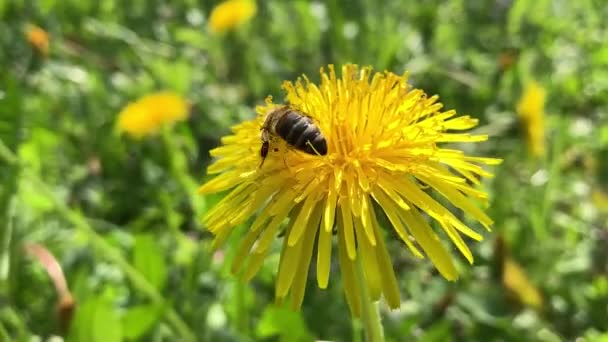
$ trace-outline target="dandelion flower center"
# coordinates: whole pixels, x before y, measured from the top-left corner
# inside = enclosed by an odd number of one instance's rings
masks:
[[[499,163],[497,159],[466,156],[462,151],[439,147],[440,143],[485,141],[487,136],[460,132],[475,127],[478,121],[468,116],[457,116],[454,110],[443,111],[437,96],[428,97],[422,90],[411,88],[406,77],[390,73],[373,73],[372,69],[346,64],[339,78],[331,65],[320,73],[321,79],[318,85],[305,78],[283,84],[289,106],[311,117],[319,127],[327,141],[327,154],[323,156],[304,153],[293,148],[279,137],[272,138],[270,152],[263,166],[259,167],[260,130],[267,115],[277,107],[270,98],[257,109],[258,117],[233,127],[233,134],[222,139],[223,145],[210,152],[217,160],[208,168],[208,174],[218,174],[199,189],[203,193],[229,191],[223,200],[207,213],[203,223],[216,235],[215,246],[221,245],[236,225],[246,224],[248,230],[241,242],[232,270],[249,279],[254,276],[280,232],[285,232],[276,286],[276,297],[281,300],[291,294],[292,305],[297,308],[301,305],[308,273],[303,271],[310,267],[315,243],[317,283],[322,289],[328,286],[332,248],[336,239],[338,254],[347,302],[355,314],[360,314],[355,278],[355,261],[360,258],[371,297],[376,300],[383,296],[391,308],[399,307],[400,298],[392,263],[384,242],[386,233],[391,229],[414,255],[420,258],[427,256],[446,279],[453,280],[458,276],[450,255],[423,214],[435,221],[466,258],[472,263],[472,254],[460,234],[480,241],[481,235],[471,229],[432,196],[429,192],[435,192],[489,229],[492,221],[473,201],[487,201],[487,194],[474,188],[481,176],[492,176],[479,165]]]

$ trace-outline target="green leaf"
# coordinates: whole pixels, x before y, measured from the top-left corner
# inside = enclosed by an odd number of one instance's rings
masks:
[[[137,340],[150,330],[159,319],[162,313],[162,308],[156,305],[140,305],[129,308],[129,309],[123,317],[124,337],[129,340]]]
[[[300,313],[288,309],[269,306],[265,310],[259,323],[256,329],[256,334],[260,339],[264,339],[275,336],[280,336],[282,341],[309,341],[313,339]]]
[[[194,29],[186,27],[177,28],[175,32],[175,36],[176,42],[186,44],[189,46],[196,47],[200,49],[207,49],[210,45],[209,41],[209,37],[202,32],[198,29]]]
[[[69,340],[76,342],[119,342],[123,341],[122,325],[118,316],[117,312],[111,302],[103,298],[97,297],[88,300],[79,306],[76,311],[74,320],[71,327]]]
[[[150,234],[141,234],[135,237],[135,244],[133,254],[133,262],[135,267],[155,288],[160,289],[164,284],[166,280],[167,270],[161,247],[154,236]]]
[[[56,5],[57,0],[42,0],[40,3],[40,9],[41,13],[45,14],[45,15],[49,13]]]
[[[187,93],[192,82],[192,78],[193,74],[191,65],[182,61],[171,61],[169,62],[163,59],[158,59],[150,63],[149,66],[155,78],[157,78],[161,80],[164,87],[168,87],[173,90],[183,94]]]
[[[11,255],[10,255],[13,231],[13,229],[15,218],[16,204],[15,197],[13,194],[7,201],[6,209],[0,207],[5,212],[0,212],[0,217],[3,217],[5,222],[6,222],[5,227],[0,233],[0,291],[4,290],[6,282],[9,276],[10,264]]]
[[[419,340],[424,342],[447,341],[452,341],[452,337],[453,333],[452,330],[451,325],[448,321],[439,321],[439,322],[431,326],[424,334]]]

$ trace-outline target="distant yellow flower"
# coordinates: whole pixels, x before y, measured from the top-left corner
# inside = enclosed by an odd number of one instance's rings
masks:
[[[118,115],[117,128],[120,132],[124,132],[136,138],[140,138],[144,136],[155,134],[163,125],[185,120],[189,117],[189,106],[185,99],[175,93],[167,92],[160,92],[145,96],[134,102],[127,105]]]
[[[257,109],[258,118],[233,126],[233,134],[222,138],[223,145],[209,152],[217,159],[208,169],[208,174],[218,174],[199,189],[201,193],[229,192],[202,220],[215,236],[214,247],[223,243],[235,227],[254,217],[235,257],[233,271],[250,280],[259,269],[279,232],[285,232],[276,287],[276,296],[280,301],[290,293],[293,307],[301,307],[313,249],[317,244],[317,281],[320,288],[328,287],[333,231],[337,233],[338,254],[347,302],[356,316],[361,310],[355,278],[355,262],[360,259],[371,298],[377,300],[383,295],[391,308],[400,307],[400,295],[390,256],[384,242],[391,228],[415,256],[422,258],[425,253],[445,278],[455,280],[458,274],[450,255],[436,234],[440,230],[447,235],[471,263],[474,257],[460,234],[481,241],[481,235],[471,229],[430,194],[432,189],[488,229],[493,222],[471,199],[487,202],[487,194],[469,184],[479,184],[479,177],[492,176],[479,164],[497,164],[501,160],[467,156],[462,151],[438,147],[438,143],[486,141],[487,136],[458,133],[476,126],[478,121],[468,116],[457,117],[454,110],[442,111],[437,96],[428,97],[423,91],[409,86],[406,77],[387,72],[374,74],[371,69],[349,64],[342,67],[342,77],[338,77],[331,65],[328,72],[321,70],[321,81],[318,86],[307,79],[283,83],[289,105],[307,114],[316,121],[327,141],[327,154],[323,156],[303,153],[290,148],[282,139],[271,139],[270,154],[260,168],[260,129],[267,114],[277,106],[269,99]],[[431,227],[426,215],[436,221],[441,229]],[[385,230],[379,222],[387,222]]]
[[[541,293],[533,283],[529,280],[524,268],[513,259],[509,257],[505,257],[502,268],[503,266],[502,282],[506,289],[522,303],[531,307],[537,310],[541,310],[543,305],[543,299]]]
[[[217,33],[224,32],[234,28],[242,24],[252,18],[256,13],[257,9],[255,1],[251,0],[227,0],[217,5],[212,11],[210,16],[208,25],[210,30]]]
[[[43,29],[37,26],[33,25],[28,25],[25,32],[27,40],[43,55],[47,55],[49,48],[49,36],[47,32]]]
[[[591,198],[592,198],[592,202],[601,213],[607,213],[608,211],[608,194],[600,188],[597,188],[592,191]]]
[[[544,109],[545,105],[546,93],[545,89],[536,82],[531,80],[526,86],[522,96],[517,106],[517,110],[526,133],[529,149],[533,156],[539,157],[543,155],[545,151],[545,127],[544,118],[545,114]]]

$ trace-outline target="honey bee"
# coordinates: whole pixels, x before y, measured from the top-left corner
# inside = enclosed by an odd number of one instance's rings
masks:
[[[260,167],[262,166],[269,152],[270,142],[271,135],[277,136],[283,139],[290,146],[300,151],[313,155],[320,155],[322,156],[327,154],[327,141],[317,125],[310,116],[295,109],[287,105],[276,108],[268,113],[262,126],[261,131],[261,136],[262,144],[260,152],[262,160]]]

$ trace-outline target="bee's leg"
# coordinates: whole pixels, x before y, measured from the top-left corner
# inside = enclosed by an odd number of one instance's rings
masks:
[[[261,162],[259,168],[261,168],[262,167],[267,156],[269,151],[269,144],[270,146],[267,130],[263,129],[261,134],[262,144],[260,151]]]
[[[291,174],[294,174],[294,172],[287,162],[287,158],[286,157],[287,152],[286,150],[283,154],[283,161],[286,168]]]
[[[260,152],[261,160],[259,167],[260,168],[262,167],[266,158],[268,154],[269,146],[269,142],[265,141],[267,142],[263,142],[262,145]]]

